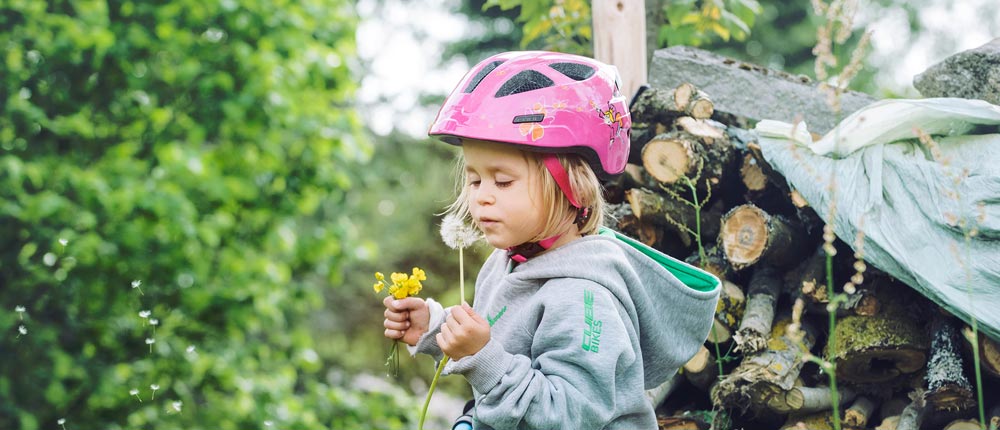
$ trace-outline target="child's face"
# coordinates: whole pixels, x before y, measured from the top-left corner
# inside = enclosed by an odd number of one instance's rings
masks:
[[[465,185],[468,189],[469,207],[473,219],[491,245],[497,248],[504,249],[537,239],[544,226],[546,214],[540,204],[540,181],[535,176],[538,170],[521,151],[511,146],[488,142],[466,140],[462,145],[466,168],[466,180]]]

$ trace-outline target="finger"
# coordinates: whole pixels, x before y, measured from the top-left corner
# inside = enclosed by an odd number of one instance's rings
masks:
[[[398,339],[402,338],[405,332],[399,330],[387,329],[384,332],[385,337],[392,339]]]
[[[387,309],[384,312],[385,318],[394,321],[398,321],[400,322],[409,320],[409,312],[397,312]]]
[[[479,323],[484,323],[488,324],[488,322],[480,315],[467,303],[463,301],[462,307],[474,322]]]
[[[471,309],[466,307],[469,305],[463,304],[461,307],[457,306],[452,308],[450,316],[460,325],[464,325],[473,323],[474,321],[473,317],[470,314],[470,312],[475,313]]]
[[[410,325],[408,321],[394,321],[387,318],[384,322],[384,327],[388,329],[403,331],[409,328]]]
[[[387,296],[383,302],[386,307],[398,312],[408,311],[418,309],[423,302],[420,298],[411,297],[400,299],[396,299],[391,296]]]

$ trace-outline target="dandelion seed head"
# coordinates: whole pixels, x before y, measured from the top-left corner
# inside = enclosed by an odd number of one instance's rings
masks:
[[[161,387],[157,384],[151,384],[150,387],[154,391],[159,389]]]
[[[68,244],[68,240],[64,238],[61,238],[57,241],[61,244],[59,245],[65,246]]]
[[[154,325],[158,325],[158,319],[154,318],[150,318],[149,321],[150,324],[156,326]]]
[[[19,333],[22,335],[26,335],[28,332],[27,328],[23,325],[20,325],[18,328]]]
[[[135,388],[129,390],[129,394],[132,395],[137,395],[139,392],[139,390]]]
[[[66,419],[65,418],[61,418],[57,420],[57,423],[60,425],[64,425],[66,421]]]
[[[26,312],[26,308],[23,306],[16,306],[15,309],[15,311],[19,313],[23,313]]]
[[[147,338],[146,337],[145,342],[147,345],[151,345],[155,343],[155,339],[153,338]]]
[[[465,248],[476,242],[479,238],[479,234],[474,227],[467,224],[460,218],[453,214],[449,214],[444,217],[441,226],[440,234],[443,240],[446,245],[453,249]]]
[[[131,282],[131,286],[133,289],[138,288],[141,286],[142,282],[139,280],[134,280]]]
[[[144,319],[149,318],[151,314],[151,311],[147,310],[143,310],[138,313],[139,316]]]

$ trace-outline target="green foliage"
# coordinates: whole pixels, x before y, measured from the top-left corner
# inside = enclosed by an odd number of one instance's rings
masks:
[[[262,428],[266,420],[281,428],[405,428],[415,415],[400,408],[395,399],[364,396],[324,382],[323,367],[303,320],[322,304],[321,287],[341,280],[344,254],[352,238],[345,205],[357,166],[370,152],[351,104],[355,87],[351,74],[356,19],[351,1],[175,0],[168,2],[11,0],[0,8],[0,46],[4,47],[0,91],[0,238],[0,330],[0,429],[54,428],[61,417],[69,428]],[[147,309],[159,324],[138,315]]]
[[[663,15],[667,22],[659,27],[657,40],[659,46],[670,46],[679,45],[700,46],[718,38],[724,41],[734,40],[745,41],[756,18],[763,10],[757,0],[670,0],[663,7]]]
[[[589,55],[593,52],[592,42],[591,9],[588,1],[584,0],[487,0],[483,6],[484,10],[498,6],[503,11],[518,9],[519,13],[516,21],[523,24],[521,44],[521,49],[527,48],[548,50],[574,54]]]

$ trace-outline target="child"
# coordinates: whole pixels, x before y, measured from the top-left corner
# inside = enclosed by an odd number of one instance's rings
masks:
[[[718,295],[718,279],[602,227],[605,207],[598,175],[608,177],[623,172],[629,149],[630,118],[615,67],[575,55],[533,51],[497,54],[476,65],[445,102],[428,133],[463,149],[465,185],[448,211],[474,224],[495,250],[485,263],[476,282],[474,308],[465,303],[445,309],[432,299],[385,299],[385,337],[403,340],[414,351],[451,358],[445,373],[464,375],[475,393],[474,429],[656,429],[654,407],[644,393],[668,379],[692,356],[708,336]],[[686,286],[672,271],[688,281]]]

